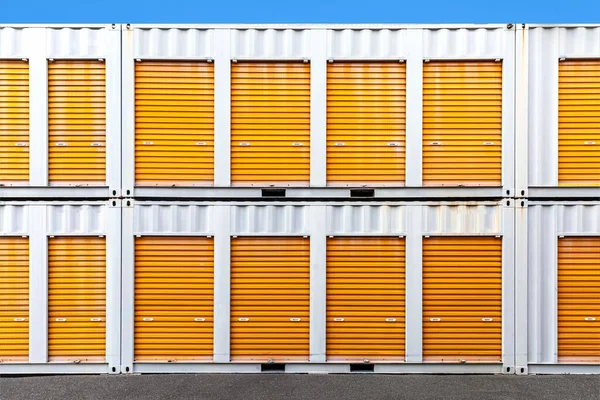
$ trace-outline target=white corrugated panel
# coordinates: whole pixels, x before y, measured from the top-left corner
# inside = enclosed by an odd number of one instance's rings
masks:
[[[506,27],[493,27],[491,28],[452,28],[430,29],[424,30],[423,44],[424,48],[423,53],[425,58],[437,59],[444,58],[469,58],[473,59],[484,58],[504,58],[509,50],[511,31]]]
[[[19,235],[26,234],[28,230],[28,207],[21,205],[2,205],[0,208],[0,235]]]
[[[503,232],[502,221],[502,210],[503,206],[498,204],[492,204],[480,205],[474,203],[467,205],[433,205],[423,207],[423,231],[429,234],[500,234]]]
[[[292,205],[250,205],[246,206],[233,206],[231,209],[231,233],[235,235],[252,234],[272,234],[299,235],[308,234],[309,226],[309,207]]]
[[[403,59],[407,56],[406,29],[334,29],[328,31],[327,42],[327,57],[335,59]]]
[[[4,27],[0,29],[0,58],[26,57],[26,53],[24,44],[27,40],[26,30],[22,28]]]
[[[51,205],[47,207],[47,226],[48,234],[54,235],[71,234],[105,234],[107,229],[106,206],[102,204],[88,204],[84,205],[70,204],[68,205]]]
[[[194,234],[211,234],[214,230],[214,218],[213,214],[214,206],[174,204],[152,204],[136,203],[134,210],[134,234],[175,234],[179,235]]]
[[[148,59],[163,59],[167,58],[176,59],[207,58],[214,57],[214,30],[186,28],[139,28],[133,27],[133,53],[135,58]],[[126,29],[124,34],[129,34]]]
[[[106,33],[107,29],[120,30],[120,26],[115,24],[114,28],[110,25],[103,26],[80,28],[57,28],[47,29],[46,33],[47,37],[47,53],[49,57],[58,58],[70,58],[74,57],[87,58],[92,58],[105,57],[110,53],[112,44],[107,40]]]
[[[338,205],[327,207],[327,234],[332,235],[373,235],[404,234],[406,231],[406,215],[408,207],[404,206],[380,205]]]
[[[231,58],[238,59],[252,58],[255,59],[295,59],[310,58],[310,31],[299,29],[258,29],[251,28],[247,29],[235,29],[231,31]]]

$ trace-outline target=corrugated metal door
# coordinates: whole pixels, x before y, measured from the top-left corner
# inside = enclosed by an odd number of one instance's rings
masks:
[[[231,180],[233,185],[284,185],[305,186],[309,184],[310,164],[310,64],[301,62],[238,62],[232,64],[231,93],[232,108],[231,133]]]
[[[0,237],[0,358],[0,362],[27,362],[29,351],[29,238],[13,237]]]
[[[329,185],[403,185],[405,180],[406,126],[406,65],[397,62],[334,62],[328,64],[327,79],[327,181]]]
[[[29,66],[27,62],[11,60],[0,60],[0,184],[8,185],[13,184],[24,184],[29,182]]]
[[[423,186],[501,186],[502,151],[502,63],[493,61],[433,61],[424,63],[423,90]]]
[[[54,185],[77,184],[104,185],[105,181],[106,159],[106,120],[105,65],[103,61],[89,60],[82,61],[74,60],[56,60],[49,63],[48,79],[49,157],[49,182]]]
[[[197,61],[142,61],[135,64],[135,177],[137,185],[212,185],[214,172],[214,67],[212,63]]]
[[[328,238],[327,246],[327,360],[335,361],[361,362],[366,359],[370,361],[403,361],[405,352],[405,243],[403,238],[365,237]]]
[[[558,362],[600,362],[600,237],[570,237],[558,239]]]
[[[48,296],[49,328],[48,349],[50,361],[105,361],[106,347],[106,258],[105,239],[98,237],[50,237],[48,244],[49,292]]]
[[[214,270],[213,239],[204,237],[142,237],[135,240],[135,361],[160,361],[211,360],[213,353],[213,288]]]
[[[462,360],[473,362],[502,362],[502,238],[486,237],[437,237],[423,239],[423,360],[427,362],[458,362]]]
[[[231,361],[278,362],[298,361],[303,362],[309,361],[309,303],[310,247],[308,238],[278,237],[231,238]]]
[[[568,60],[559,62],[559,186],[600,186],[600,60]]]

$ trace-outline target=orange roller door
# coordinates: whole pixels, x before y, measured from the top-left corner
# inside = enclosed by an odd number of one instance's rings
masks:
[[[8,185],[28,183],[29,179],[29,67],[28,62],[0,60],[0,184]]]
[[[263,185],[267,184],[305,186],[309,184],[310,164],[310,64],[301,62],[238,62],[231,65],[231,103],[231,180],[233,185]]]
[[[266,362],[287,362],[294,361],[307,362],[309,358],[309,283],[310,247],[308,238],[249,237],[245,238],[232,238],[231,246],[231,361]]]
[[[135,177],[137,185],[212,185],[214,172],[214,67],[212,63],[195,61],[191,62],[169,61],[142,61],[135,64]]]
[[[328,238],[327,248],[327,360],[334,361],[363,362],[366,358],[370,361],[403,361],[405,352],[405,241],[400,238],[364,237]]]
[[[406,132],[406,64],[397,62],[336,62],[328,64],[327,79],[327,181],[329,185],[403,185],[405,180]]]
[[[600,237],[571,237],[558,239],[558,362],[581,362],[600,362]]]
[[[58,60],[48,63],[49,172],[49,182],[54,185],[77,184],[104,185],[105,181],[106,159],[106,121],[105,66],[104,62],[91,60],[80,61],[74,60]]]
[[[27,362],[29,353],[29,238],[13,237],[0,237],[0,358],[0,362]]]
[[[423,90],[423,186],[501,186],[502,151],[502,63],[492,61],[471,61],[459,62],[438,61],[424,63]]]
[[[596,60],[569,60],[559,62],[559,186],[600,186],[600,59]]]
[[[502,362],[502,238],[486,237],[437,237],[423,239],[423,361],[428,362],[497,362]]]
[[[204,237],[142,237],[135,240],[135,361],[163,361],[212,360],[213,352],[213,288],[214,270],[213,239]]]
[[[105,239],[97,237],[51,237],[48,242],[49,256],[48,260],[49,276],[49,328],[48,349],[50,361],[64,361],[99,362],[105,360],[106,316],[106,260]]]

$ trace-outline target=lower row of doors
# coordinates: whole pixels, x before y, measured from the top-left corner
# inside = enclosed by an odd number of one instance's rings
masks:
[[[309,357],[310,279],[310,245],[308,237],[234,237],[231,241],[230,354],[232,362],[307,362]],[[423,361],[428,362],[502,362],[502,239],[494,237],[425,237],[423,241]],[[373,361],[402,362],[405,354],[405,240],[400,237],[330,237],[327,242],[326,285],[326,352],[328,361],[354,362]],[[206,237],[137,237],[135,244],[135,307],[134,358],[136,362],[210,361],[213,355],[214,271],[213,239]],[[104,360],[106,336],[106,255],[104,237],[51,237],[48,243],[48,361],[68,361],[95,362]],[[583,362],[600,360],[600,237],[559,238],[558,267],[558,361]],[[0,362],[27,361],[29,329],[29,243],[27,238],[0,237]]]

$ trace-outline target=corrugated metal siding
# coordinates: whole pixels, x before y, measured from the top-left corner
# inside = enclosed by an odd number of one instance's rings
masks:
[[[0,237],[0,283],[0,362],[14,361],[27,362],[29,351],[29,238],[13,237]]]
[[[502,362],[502,242],[501,238],[485,237],[437,237],[423,239],[423,361],[428,362],[458,362],[462,360],[477,362]],[[491,322],[483,320],[490,318]]]
[[[142,237],[135,240],[135,361],[158,361],[211,360],[213,353],[213,286],[214,266],[213,243],[212,238],[196,237]]]
[[[401,185],[405,182],[406,139],[406,64],[397,62],[337,62],[328,64],[327,75],[327,183],[332,184],[348,184],[353,185],[375,184],[388,184]]]
[[[494,61],[468,61],[464,62],[452,61],[432,61],[424,64],[423,89],[423,186],[430,186],[500,186],[502,169],[502,64]]]
[[[402,361],[405,353],[405,243],[403,238],[363,237],[329,238],[327,242],[327,326],[327,360],[332,360],[361,362],[366,359],[370,361]]]
[[[12,60],[0,60],[0,184],[28,183],[29,179],[29,66],[27,62]]]
[[[66,184],[70,183],[103,185],[105,181],[106,173],[106,90],[105,65],[102,61],[56,60],[48,63],[48,84],[49,180],[51,184]]]
[[[310,165],[310,64],[300,62],[238,62],[231,65],[231,180],[233,185],[273,184],[286,185],[309,185]]]
[[[600,237],[569,237],[558,239],[558,362],[600,362]]]
[[[55,237],[48,240],[48,277],[49,281],[48,304],[49,324],[48,353],[50,361],[104,361],[106,352],[106,246],[104,238],[94,237]]]
[[[231,361],[286,362],[293,361],[307,362],[309,358],[309,314],[310,248],[309,239],[288,237],[284,238],[248,238],[232,238],[231,246]]]
[[[197,184],[212,185],[214,169],[214,65],[208,62],[154,61],[144,61],[135,63],[135,177],[137,185],[166,185],[171,186],[175,184],[192,185]]]
[[[559,66],[559,153],[558,177],[560,186],[600,186],[600,59],[598,60],[574,60],[560,61]]]
[[[214,29],[198,29],[183,27],[163,28],[141,28],[136,26],[132,35],[133,41],[133,57],[150,60],[154,59],[169,58],[173,60],[183,59],[214,58]]]

